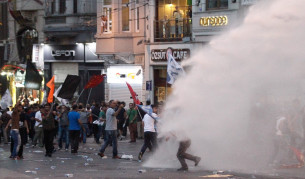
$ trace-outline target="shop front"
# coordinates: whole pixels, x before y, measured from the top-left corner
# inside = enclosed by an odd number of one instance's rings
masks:
[[[141,66],[139,65],[132,65],[122,64],[120,65],[112,65],[107,68],[107,86],[108,86],[106,94],[107,94],[107,99],[109,100],[113,99],[114,100],[124,101],[126,104],[134,102],[133,101],[130,92],[125,82],[129,83],[138,96],[137,96],[140,101],[142,101],[142,92],[143,74],[143,70]]]
[[[104,68],[103,60],[98,59],[97,55],[95,53],[95,43],[79,43],[81,44],[61,45],[44,45],[43,50],[44,65],[45,77],[46,81],[50,80],[54,74],[55,78],[55,88],[57,88],[63,83],[65,79],[68,74],[73,75],[77,75],[81,77],[81,81],[78,89],[72,100],[75,100],[83,89],[86,84],[93,75],[101,75]],[[104,100],[104,83],[102,83],[96,87],[92,89],[90,96],[89,103],[93,99],[100,102]],[[79,98],[79,102],[86,103],[88,99],[89,95],[89,90],[85,90]]]
[[[166,82],[167,76],[167,57],[166,55],[169,51],[178,63],[189,58],[191,54],[191,49],[193,48],[193,44],[173,44],[169,47],[170,46],[163,44],[165,45],[150,45],[148,49],[150,49],[148,54],[147,52],[147,56],[149,63],[146,69],[149,69],[146,76],[145,82],[146,80],[146,93],[147,99],[151,100],[153,104],[154,103],[164,103],[169,95],[170,95],[173,89],[171,85]]]

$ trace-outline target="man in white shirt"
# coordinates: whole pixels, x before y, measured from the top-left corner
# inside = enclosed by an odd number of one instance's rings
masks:
[[[156,134],[155,125],[156,119],[159,117],[157,116],[158,110],[158,106],[156,105],[151,105],[153,112],[152,111],[151,115],[147,114],[145,114],[143,119],[142,121],[144,128],[144,143],[138,156],[138,160],[141,161],[144,153],[148,147],[150,150],[151,151],[153,151],[156,145]]]
[[[39,142],[39,147],[43,147],[43,127],[41,121],[42,123],[42,118],[41,113],[44,111],[44,107],[42,106],[40,106],[39,109],[40,110],[36,112],[35,117],[35,135],[33,140],[32,147],[35,147],[37,143],[37,139]]]

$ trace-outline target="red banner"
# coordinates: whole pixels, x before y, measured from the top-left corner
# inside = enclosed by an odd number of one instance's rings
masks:
[[[136,104],[140,104],[140,102],[138,98],[137,99],[137,95],[132,88],[129,83],[126,82],[128,88],[131,94],[135,104],[138,105]]]
[[[100,84],[102,81],[103,83],[104,77],[106,75],[102,74],[104,75],[95,75],[91,77],[91,78],[84,88],[86,89],[91,88],[93,88]]]

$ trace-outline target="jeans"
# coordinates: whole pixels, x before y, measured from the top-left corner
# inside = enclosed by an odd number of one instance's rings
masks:
[[[81,128],[80,133],[82,135],[83,139],[83,143],[86,143],[86,138],[88,134],[89,136],[89,129],[88,124],[82,124],[83,126],[83,128]],[[83,130],[84,127],[85,130]]]
[[[79,143],[80,130],[70,130],[69,133],[70,140],[71,146],[71,153],[77,153],[78,149]]]
[[[14,147],[12,149],[11,156],[14,157],[12,158],[17,157],[17,149],[19,142],[19,131],[15,130],[11,130],[10,132],[12,143],[10,144]]]
[[[65,149],[68,149],[69,147],[69,133],[68,126],[59,126],[58,137],[58,147],[61,148],[62,148],[62,141],[65,140]]]
[[[141,149],[142,154],[144,154],[147,148],[149,148],[152,152],[155,149],[156,145],[156,136],[155,132],[151,132],[147,131],[149,132],[144,132],[144,143]]]
[[[101,126],[96,124],[93,124],[93,129],[95,140],[98,144],[99,142],[99,140],[101,136]]]
[[[100,150],[100,153],[104,153],[106,148],[110,143],[112,140],[113,154],[113,158],[115,155],[116,157],[118,153],[117,148],[117,130],[105,130],[106,134],[106,139],[102,146]]]
[[[36,145],[37,143],[37,139],[39,142],[39,146],[42,147],[43,147],[43,137],[44,139],[43,132],[43,128],[41,127],[36,126],[35,129],[35,133],[33,141],[33,145]]]

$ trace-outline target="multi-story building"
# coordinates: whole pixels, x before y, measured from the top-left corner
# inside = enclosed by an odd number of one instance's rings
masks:
[[[166,95],[171,94],[171,85],[166,83],[167,71],[167,54],[169,51],[178,62],[187,59],[197,50],[201,48],[210,41],[212,37],[219,34],[224,30],[229,28],[241,22],[249,5],[253,4],[256,0],[149,0],[101,0],[98,2],[99,8],[97,23],[97,53],[99,57],[105,60],[107,75],[106,99],[117,99],[130,101],[128,91],[124,81],[133,82],[129,79],[128,74],[138,74],[137,70],[144,70],[141,75],[135,77],[133,87],[135,87],[141,101],[149,99],[154,103],[166,100]],[[141,84],[140,77],[143,78]]]
[[[125,82],[130,83],[134,90],[138,93],[140,100],[142,100],[146,93],[142,93],[143,83],[144,57],[145,49],[144,51],[144,46],[147,42],[149,38],[150,27],[148,23],[148,19],[149,1],[145,0],[99,0],[97,4],[98,5],[97,22],[97,32],[96,36],[97,46],[97,53],[100,59],[105,60],[105,73],[107,73],[107,84],[105,89],[106,100],[113,99],[118,99],[127,102],[131,102],[130,95]]]
[[[81,78],[81,83],[78,90],[79,95],[84,88],[84,87],[92,75],[101,74],[104,67],[103,60],[97,58],[95,54],[96,48],[95,42],[96,26],[97,6],[96,8],[97,0],[87,0],[83,1],[75,0],[45,0],[45,24],[44,28],[45,40],[43,47],[43,56],[45,76],[45,80],[47,81],[51,79],[54,74],[55,76],[55,86],[57,87],[64,82],[65,79],[68,74],[75,75],[79,75]],[[95,88],[93,88],[90,97],[90,102],[93,100],[100,102],[104,99],[104,85],[101,84]],[[79,101],[85,103],[89,95],[90,90],[85,90],[80,97]],[[77,94],[75,94],[75,98],[77,98]]]
[[[6,33],[3,31],[1,31],[1,38],[4,49],[5,57],[3,58],[4,62],[1,71],[1,78],[6,78],[6,83],[8,84],[5,88],[9,88],[14,102],[17,100],[17,96],[24,95],[32,95],[39,98],[40,94],[40,90],[24,89],[25,69],[25,65],[27,60],[31,60],[33,44],[36,44],[44,41],[44,35],[42,30],[44,22],[43,16],[44,14],[43,1],[39,0],[31,1],[14,0],[10,0],[6,2],[2,2],[1,6],[2,14],[2,23],[4,23],[2,30],[6,28]]]

